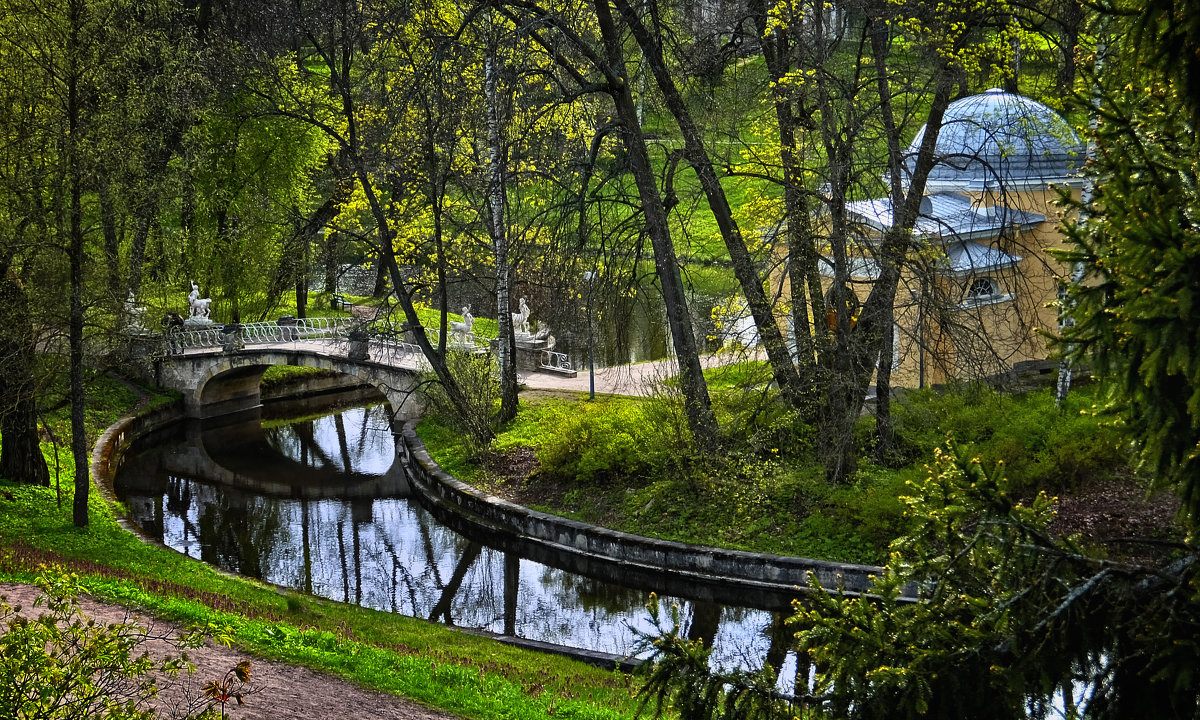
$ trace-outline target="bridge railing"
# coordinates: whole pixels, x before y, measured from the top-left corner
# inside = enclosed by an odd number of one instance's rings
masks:
[[[391,337],[374,335],[369,339],[368,351],[369,357],[378,362],[391,365],[415,360],[423,362],[424,356],[418,345]]]
[[[349,329],[352,319],[343,317],[326,318],[325,317],[297,319],[294,324],[271,322],[240,323],[236,339],[224,331],[226,326],[217,325],[201,329],[177,329],[168,331],[165,336],[169,354],[191,349],[229,347],[231,343],[241,345],[268,344],[316,339],[337,339],[343,337]]]
[[[490,347],[490,341],[485,338],[477,338],[473,332],[465,335],[458,335],[450,332],[447,339],[447,346],[451,348],[463,349],[471,351],[486,350]],[[435,348],[439,345],[441,335],[439,329],[434,327],[425,327],[425,332],[431,345]]]
[[[355,343],[350,331],[354,323],[352,318],[341,317],[300,319],[290,322],[257,322],[240,324],[236,333],[225,333],[226,326],[216,325],[201,329],[176,329],[164,333],[168,356],[192,349],[222,348],[228,350],[240,347],[324,339],[345,346],[345,350],[353,354]],[[365,347],[358,349],[370,359],[387,364],[422,362],[423,356],[420,347],[409,339],[407,332],[399,335],[371,331]],[[469,336],[448,338],[450,347],[475,352],[487,351],[488,341]],[[569,366],[569,360],[561,353],[552,353],[547,361]],[[440,336],[437,328],[425,328],[430,343],[436,347]]]
[[[574,369],[570,358],[567,354],[550,350],[542,350],[540,353],[539,364],[540,368],[553,370],[566,371],[573,371]]]

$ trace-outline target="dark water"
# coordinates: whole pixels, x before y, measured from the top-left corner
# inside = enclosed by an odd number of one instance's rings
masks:
[[[519,549],[467,538],[439,522],[413,498],[396,453],[385,406],[351,409],[305,421],[261,423],[256,416],[221,428],[202,428],[196,423],[178,427],[173,435],[153,437],[130,453],[116,476],[116,491],[137,524],[169,546],[210,564],[330,599],[543,642],[624,655],[636,648],[636,632],[653,630],[645,604],[650,589],[669,589],[675,596],[663,594],[664,607],[676,602],[691,637],[715,638],[714,663],[756,667],[769,656],[784,677],[793,670],[777,612],[689,600],[678,586],[654,588],[655,578],[640,578],[632,587],[561,569],[572,566],[570,558],[523,558]],[[711,598],[699,587],[693,597]]]

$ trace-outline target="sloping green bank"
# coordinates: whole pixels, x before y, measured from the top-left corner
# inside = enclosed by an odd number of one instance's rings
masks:
[[[1011,396],[982,386],[965,386],[941,393],[928,390],[908,393],[894,403],[896,443],[887,458],[874,457],[872,418],[863,416],[856,434],[861,459],[857,473],[848,484],[828,484],[814,449],[820,428],[805,423],[774,396],[765,367],[758,363],[743,363],[706,372],[725,440],[719,450],[691,448],[679,412],[670,399],[603,397],[594,402],[553,398],[523,402],[520,413],[486,449],[476,453],[447,422],[425,418],[417,428],[433,459],[451,474],[490,493],[544,511],[626,532],[681,542],[850,563],[879,564],[886,558],[888,544],[909,528],[902,497],[910,494],[909,483],[924,479],[934,451],[951,439],[990,467],[1001,461],[1016,494],[1086,492],[1093,483],[1135,483],[1127,450],[1111,422],[1097,413],[1095,388],[1074,391],[1062,409],[1055,408],[1050,390]]]
[[[531,652],[422,621],[286,592],[257,582],[225,576],[202,563],[167,549],[146,544],[118,526],[117,509],[93,493],[90,503],[91,525],[81,529],[71,525],[70,458],[60,447],[59,468],[64,483],[61,508],[53,488],[37,488],[0,480],[0,573],[0,580],[30,582],[48,568],[79,573],[84,587],[99,598],[139,607],[179,623],[228,624],[237,645],[260,656],[296,663],[342,676],[365,686],[410,697],[432,707],[471,718],[632,718],[635,706],[629,677],[562,658]],[[100,378],[95,396],[116,398],[89,415],[94,437],[134,401],[133,393]],[[53,473],[53,447],[46,447]]]

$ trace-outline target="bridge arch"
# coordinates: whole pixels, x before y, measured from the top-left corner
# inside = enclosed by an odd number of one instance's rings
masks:
[[[345,357],[304,349],[247,348],[233,353],[216,351],[168,357],[157,362],[155,376],[158,384],[181,392],[184,396],[186,412],[191,417],[206,418],[248,410],[261,405],[260,385],[262,377],[268,368],[278,365],[318,368],[353,377],[377,389],[392,406],[397,418],[414,417],[421,410],[413,392],[417,384],[418,370],[393,366],[369,360],[352,361]]]

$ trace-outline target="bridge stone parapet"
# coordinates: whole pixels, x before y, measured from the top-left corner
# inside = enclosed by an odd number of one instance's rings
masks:
[[[261,405],[260,385],[262,377],[268,368],[277,365],[318,368],[353,377],[378,390],[390,403],[397,418],[417,417],[420,409],[414,394],[422,364],[413,360],[398,362],[393,358],[369,356],[362,360],[352,360],[338,353],[336,347],[325,343],[313,343],[313,348],[293,344],[281,347],[251,346],[232,352],[213,350],[191,351],[158,359],[154,363],[154,381],[159,385],[183,393],[185,413],[191,418],[208,418],[251,409]]]

